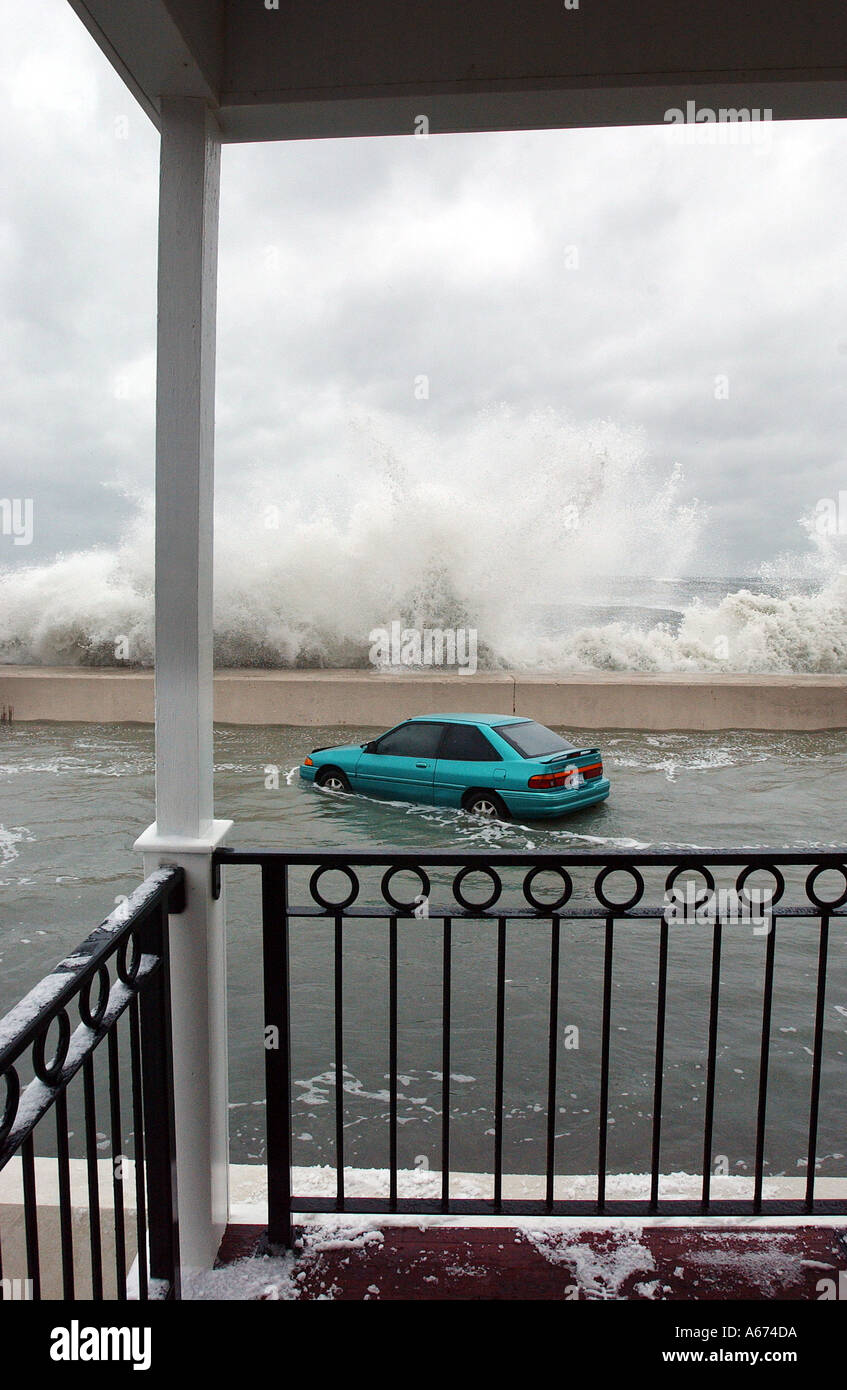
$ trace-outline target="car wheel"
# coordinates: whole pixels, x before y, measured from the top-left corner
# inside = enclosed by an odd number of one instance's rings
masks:
[[[343,772],[335,768],[326,768],[318,772],[315,781],[318,786],[329,791],[340,793],[349,793],[351,789],[349,781]]]
[[[478,791],[470,794],[465,801],[465,808],[470,814],[488,819],[506,820],[510,817],[503,802],[495,793],[487,791]]]

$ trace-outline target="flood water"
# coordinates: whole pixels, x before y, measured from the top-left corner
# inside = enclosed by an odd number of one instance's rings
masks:
[[[376,730],[218,728],[216,735],[216,812],[235,821],[232,845],[287,849],[459,851],[483,847],[521,852],[662,846],[803,848],[844,845],[847,750],[843,734],[681,733],[569,732],[577,742],[600,745],[613,786],[610,800],[563,820],[522,825],[479,824],[461,812],[327,795],[299,783],[295,769],[304,750],[334,742],[365,741]],[[85,935],[140,878],[132,842],[153,818],[153,739],[145,726],[19,725],[0,728],[0,1012],[4,1012]],[[346,1164],[384,1167],[389,1155],[388,922],[350,918],[344,926],[344,1131]],[[653,922],[616,928],[612,1000],[609,1171],[645,1171],[650,1155],[659,932]],[[459,1171],[492,1171],[496,928],[482,922],[456,921],[453,926],[451,1094],[452,1166]],[[512,921],[506,937],[505,1170],[540,1173],[545,1156],[550,949],[550,922]],[[439,1168],[441,1125],[441,923],[401,920],[398,929],[399,1165]],[[576,920],[562,924],[556,1144],[559,1172],[596,1172],[603,924]],[[796,1177],[804,1174],[818,941],[817,921],[798,918],[778,925],[765,1171]],[[292,922],[294,1157],[302,1165],[336,1161],[332,923],[303,917]],[[720,1170],[746,1176],[753,1167],[765,938],[744,925],[725,929],[713,1157]],[[690,925],[670,931],[662,1170],[698,1172],[701,1164],[711,932]],[[258,869],[227,868],[232,1161],[259,1162],[264,1159],[264,1098]],[[847,1036],[847,936],[844,919],[834,919],[830,944],[818,1171],[833,1176],[847,1173],[843,1073]],[[306,878],[295,877],[292,901],[307,902]],[[506,889],[519,892],[520,877],[505,875]]]

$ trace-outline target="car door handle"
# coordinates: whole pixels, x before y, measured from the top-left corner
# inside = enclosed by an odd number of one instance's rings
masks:
[[[414,765],[418,768],[424,769],[428,767],[428,764],[425,762],[419,762]]]

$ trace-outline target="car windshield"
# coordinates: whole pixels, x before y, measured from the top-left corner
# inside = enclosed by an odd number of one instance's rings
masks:
[[[558,753],[572,751],[574,746],[570,741],[546,727],[534,721],[527,721],[513,724],[495,726],[496,732],[525,758],[536,758]]]

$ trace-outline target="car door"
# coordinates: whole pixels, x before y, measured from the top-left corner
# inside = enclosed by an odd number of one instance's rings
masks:
[[[500,755],[481,728],[475,725],[451,723],[445,725],[445,731],[436,762],[434,781],[434,800],[437,805],[460,806],[466,791],[472,788],[495,788],[505,781],[506,769]]]
[[[390,731],[375,741],[372,750],[363,752],[357,763],[355,781],[357,788],[363,792],[403,800],[432,804],[436,753],[440,743],[444,725],[427,721],[410,721]]]

